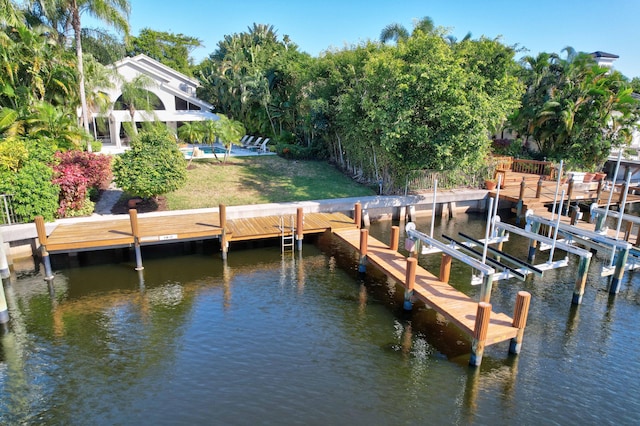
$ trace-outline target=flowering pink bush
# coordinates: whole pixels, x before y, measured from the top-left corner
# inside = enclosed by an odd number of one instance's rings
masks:
[[[68,151],[63,153],[56,153],[56,159],[60,162],[54,166],[54,176],[53,183],[60,187],[58,217],[66,217],[83,210],[88,199],[88,190],[92,188],[98,190],[107,188],[111,180],[111,157],[79,151]]]

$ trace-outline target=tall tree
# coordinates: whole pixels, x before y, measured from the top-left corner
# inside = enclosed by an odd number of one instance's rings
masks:
[[[85,13],[122,32],[128,37],[129,31],[128,17],[130,10],[129,0],[31,0],[39,5],[44,15],[57,22],[61,22],[61,16],[65,16],[73,29],[77,61],[79,94],[82,114],[82,122],[85,129],[89,134],[89,114],[86,94],[82,44],[82,27],[81,16]],[[87,150],[91,150],[90,143]]]
[[[143,28],[137,37],[131,37],[131,47],[128,52],[131,55],[144,54],[170,67],[187,75],[192,75],[192,62],[189,56],[194,49],[202,46],[202,41],[196,38],[180,34],[174,34],[169,32],[157,31],[147,28]]]

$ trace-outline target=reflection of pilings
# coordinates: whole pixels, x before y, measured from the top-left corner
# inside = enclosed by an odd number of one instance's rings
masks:
[[[297,282],[298,290],[299,294],[302,294],[304,290],[306,282],[306,277],[304,265],[304,260],[302,256],[302,252],[300,250],[298,253],[298,258],[295,262],[297,263]]]
[[[228,255],[228,245],[226,227],[226,206],[223,204],[219,204],[219,220],[220,226],[222,231],[220,236],[221,250],[221,255],[223,260],[226,260]]]
[[[224,288],[223,293],[223,305],[225,310],[230,308],[231,294],[231,290],[230,286],[231,282],[231,275],[232,277],[231,269],[228,265],[226,259],[224,259],[222,268],[223,284]]]

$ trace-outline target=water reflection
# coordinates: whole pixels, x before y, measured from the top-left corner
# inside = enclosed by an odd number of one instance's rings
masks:
[[[511,313],[516,292],[523,288],[533,295],[521,356],[508,356],[508,344],[488,347],[480,369],[468,368],[469,342],[455,327],[432,310],[418,305],[409,313],[402,311],[403,295],[396,283],[370,269],[363,281],[357,277],[357,255],[326,236],[320,236],[317,246],[305,245],[303,253],[281,255],[279,246],[230,252],[226,263],[213,254],[215,248],[204,246],[173,256],[145,252],[145,272],[133,273],[131,264],[102,265],[97,263],[56,271],[56,278],[49,284],[39,276],[27,277],[6,286],[12,330],[0,339],[2,354],[0,358],[0,424],[33,423],[73,423],[89,418],[93,424],[158,423],[202,424],[213,421],[222,423],[387,424],[512,424],[526,417],[528,423],[591,423],[581,413],[607,413],[606,422],[631,423],[631,413],[639,413],[640,371],[635,325],[638,312],[638,278],[631,274],[619,298],[611,298],[602,290],[600,277],[590,278],[583,306],[570,306],[573,283],[572,270],[551,272],[542,279],[496,284],[491,298],[496,310]],[[451,283],[466,294],[473,294],[468,271],[454,265]],[[456,221],[468,234],[482,233],[483,227],[459,216]],[[384,242],[387,229],[372,227],[372,235]],[[419,259],[426,264],[439,268],[439,259]],[[443,229],[453,235],[456,227],[449,223]],[[568,414],[561,409],[569,406],[576,408]],[[562,389],[581,389],[570,395]],[[603,393],[616,398],[600,398]]]

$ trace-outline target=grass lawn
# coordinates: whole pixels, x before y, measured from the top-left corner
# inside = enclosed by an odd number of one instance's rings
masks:
[[[186,185],[179,190],[166,194],[166,203],[169,210],[216,207],[221,203],[228,206],[338,198],[357,196],[369,196],[377,194],[373,189],[354,182],[332,166],[325,162],[287,160],[277,156],[231,157],[225,165],[213,159],[193,161],[189,170]]]

